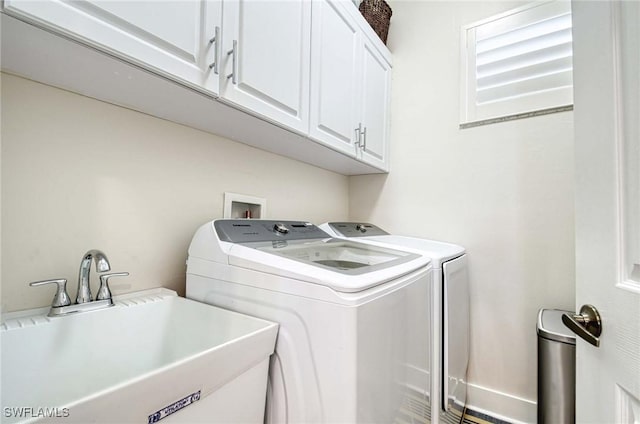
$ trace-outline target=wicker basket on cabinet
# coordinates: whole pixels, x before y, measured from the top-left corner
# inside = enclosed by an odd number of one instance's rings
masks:
[[[387,38],[392,12],[391,8],[385,0],[364,0],[360,3],[359,8],[360,12],[378,35],[382,41],[386,44]]]

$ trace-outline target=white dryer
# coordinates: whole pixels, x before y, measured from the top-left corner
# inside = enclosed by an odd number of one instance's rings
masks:
[[[469,286],[467,266],[467,256],[464,248],[457,245],[443,242],[411,237],[392,235],[372,224],[352,222],[333,222],[320,225],[321,229],[334,237],[369,243],[373,245],[414,250],[431,259],[433,280],[431,314],[433,342],[432,363],[432,393],[429,397],[432,405],[440,405],[440,408],[432,408],[431,415],[432,424],[442,421],[448,422],[461,421],[466,402],[467,384],[467,371],[469,360]]]
[[[429,369],[430,333],[430,288],[432,277],[429,259],[414,252],[332,238],[313,224],[301,221],[217,220],[198,228],[189,249],[186,293],[189,298],[280,323],[275,352],[271,360],[265,421],[269,423],[389,423],[397,421],[411,422],[411,403],[417,395],[409,389],[413,369]]]

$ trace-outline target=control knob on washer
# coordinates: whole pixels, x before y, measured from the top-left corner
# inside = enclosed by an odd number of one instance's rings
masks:
[[[280,234],[287,234],[289,231],[289,229],[285,227],[285,225],[281,223],[276,223],[273,228],[273,231]]]
[[[364,224],[357,224],[356,226],[356,230],[362,232],[360,233],[365,233],[367,230]]]

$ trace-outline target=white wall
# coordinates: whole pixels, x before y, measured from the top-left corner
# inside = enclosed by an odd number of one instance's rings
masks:
[[[459,131],[460,26],[515,7],[518,3],[494,2],[422,2],[392,1],[393,14],[388,44],[394,56],[392,99],[392,129],[391,174],[353,177],[350,181],[350,219],[373,222],[392,232],[455,242],[468,248],[470,267],[472,336],[469,401],[472,405],[509,418],[534,422],[536,391],[536,313],[540,307],[572,309],[574,304],[573,161],[573,112],[568,112]]]
[[[57,277],[67,278],[69,295],[75,296],[80,258],[88,249],[99,248],[108,255],[114,271],[129,271],[132,276],[112,283],[116,293],[162,286],[184,293],[185,271],[188,244],[196,228],[208,220],[222,217],[224,191],[254,195],[267,199],[268,216],[283,219],[304,219],[319,223],[327,220],[346,219],[348,212],[348,178],[337,174],[212,135],[126,109],[10,75],[2,74],[2,311],[9,311],[48,305],[54,292],[53,287],[30,288],[27,282]],[[95,274],[92,283],[94,294],[97,289]]]

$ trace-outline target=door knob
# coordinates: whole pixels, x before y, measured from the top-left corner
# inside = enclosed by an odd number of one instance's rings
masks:
[[[577,335],[594,346],[599,347],[599,337],[602,331],[601,317],[596,308],[591,305],[583,305],[578,314],[570,314],[564,313],[562,316],[562,322]]]

